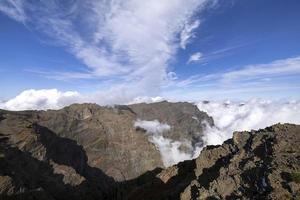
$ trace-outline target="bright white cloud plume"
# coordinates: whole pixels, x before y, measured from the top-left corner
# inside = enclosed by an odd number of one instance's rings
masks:
[[[226,140],[232,137],[233,131],[247,131],[254,130],[262,128],[278,123],[293,123],[300,124],[300,101],[294,101],[292,102],[272,101],[252,100],[247,102],[242,103],[238,102],[201,102],[197,104],[198,109],[206,112],[213,117],[215,123],[215,127],[207,127],[206,133],[204,139],[207,145],[212,145],[221,144]]]
[[[55,72],[48,70],[54,75],[46,74],[47,77],[58,79],[71,78],[107,78],[117,81],[111,83],[107,92],[112,90],[117,91],[113,88],[122,88],[122,90],[135,90],[136,96],[144,96],[143,91],[148,90],[150,96],[158,95],[160,87],[168,76],[168,63],[173,57],[180,46],[185,47],[190,40],[194,37],[193,30],[199,26],[199,20],[194,20],[194,14],[200,12],[209,6],[214,6],[216,1],[210,0],[153,0],[149,1],[131,0],[124,1],[120,0],[109,1],[103,0],[81,0],[63,1],[49,0],[33,1],[11,0],[2,0],[0,3],[0,10],[12,18],[23,23],[32,29],[51,37],[55,44],[62,45],[78,59],[84,63],[88,68],[87,73],[78,73],[75,68],[73,72]]]
[[[134,127],[138,127],[142,128],[147,131],[147,133],[149,137],[149,141],[155,145],[160,152],[162,158],[163,164],[167,167],[176,164],[181,161],[185,160],[189,160],[195,157],[195,155],[198,156],[200,149],[196,149],[197,153],[187,153],[180,150],[180,146],[181,148],[184,144],[185,147],[190,147],[192,150],[192,145],[190,141],[175,141],[164,136],[163,133],[167,132],[172,128],[167,124],[161,123],[157,120],[152,121],[138,120],[134,123]]]
[[[200,52],[195,52],[197,53],[192,54],[189,59],[187,63],[196,62],[200,60],[203,56],[204,55]]]
[[[57,109],[78,101],[79,101],[80,97],[79,93],[73,91],[61,92],[56,89],[48,89],[38,90],[30,89],[32,90],[28,90],[24,91],[14,98],[8,101],[0,103],[0,108],[10,110],[24,110],[33,109],[40,110],[53,109]]]

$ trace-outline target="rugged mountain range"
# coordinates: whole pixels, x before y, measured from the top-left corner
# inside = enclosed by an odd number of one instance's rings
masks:
[[[177,103],[162,102],[151,104],[138,104],[127,106],[101,107],[95,104],[76,104],[59,110],[15,112],[0,110],[0,199],[154,199],[294,199],[300,196],[300,126],[287,124],[274,126],[258,131],[234,133],[233,139],[227,140],[222,146],[206,146],[197,159],[182,162],[174,166],[164,168],[159,151],[149,140],[145,130],[135,127],[134,123],[137,119],[146,120],[156,120],[168,124],[171,128],[164,136],[177,141],[185,139],[199,143],[204,130],[203,121],[213,126],[213,119],[193,105],[188,103]]]
[[[185,136],[194,140],[200,140],[203,133],[203,127],[199,121],[207,121],[212,125],[213,121],[207,114],[198,110],[196,106],[188,103],[176,103],[162,102],[149,105],[147,104],[138,104],[127,106],[102,107],[95,104],[75,104],[60,110],[36,111],[11,112],[5,111],[0,112],[2,118],[0,126],[0,132],[4,133],[13,144],[17,144],[19,149],[28,149],[32,155],[36,153],[32,146],[41,143],[40,138],[34,139],[39,131],[42,138],[45,131],[56,137],[72,140],[82,147],[86,154],[88,164],[92,167],[99,168],[106,174],[119,181],[131,179],[157,167],[163,167],[160,153],[153,144],[149,142],[145,130],[135,127],[134,123],[137,119],[146,120],[152,120],[156,119],[169,124],[171,128],[167,133],[166,137],[177,140]],[[55,146],[55,143],[49,143],[42,146],[48,145],[51,151],[57,150],[52,154],[63,153],[65,149],[61,150]],[[49,142],[48,138],[42,141]]]

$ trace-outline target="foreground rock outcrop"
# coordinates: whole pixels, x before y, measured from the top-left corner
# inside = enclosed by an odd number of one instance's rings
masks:
[[[0,111],[0,199],[116,199],[254,199],[300,199],[300,125],[278,124],[261,130],[248,132],[236,132],[231,139],[218,146],[208,146],[203,149],[199,157],[193,160],[185,161],[171,167],[163,169],[161,158],[159,153],[141,129],[137,129],[132,125],[136,119],[151,120],[155,119],[172,125],[168,137],[179,140],[183,137],[200,137],[203,130],[201,120],[213,124],[212,119],[202,112],[196,109],[192,104],[160,102],[156,104],[140,104],[128,106],[103,107],[93,104],[73,105],[57,111],[28,111],[18,112]]]
[[[300,126],[289,124],[278,124],[258,131],[246,132],[238,132],[234,133],[233,138],[226,141],[222,145],[205,147],[197,159],[190,161],[186,161],[172,167],[166,169],[157,174],[153,180],[137,187],[128,195],[130,199],[180,199],[184,200],[189,199],[250,199],[300,199]]]

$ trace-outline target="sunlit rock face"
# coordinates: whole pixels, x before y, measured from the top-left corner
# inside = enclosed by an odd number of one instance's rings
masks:
[[[162,133],[162,139],[167,141],[171,144],[176,143],[175,147],[178,153],[187,155],[178,160],[171,157],[168,165],[175,164],[180,161],[192,158],[193,149],[201,143],[201,139],[203,128],[199,120],[212,121],[210,117],[198,110],[196,106],[188,103],[177,103],[161,102],[153,104],[141,104],[126,106],[103,107],[95,104],[75,104],[64,108],[60,110],[34,111],[23,111],[17,112],[1,111],[2,120],[0,126],[2,132],[8,135],[10,141],[19,145],[27,151],[29,151],[40,160],[49,159],[44,155],[46,151],[41,149],[47,148],[37,138],[34,144],[42,146],[35,151],[32,147],[33,141],[28,139],[32,137],[38,137],[39,133],[43,135],[45,130],[51,131],[53,136],[72,140],[81,146],[86,155],[86,161],[89,166],[100,169],[107,175],[118,181],[128,180],[136,177],[148,171],[158,167],[165,167],[161,149],[156,146],[143,128],[139,128],[134,125],[137,120],[150,120],[154,119],[162,123],[168,123],[171,128]],[[52,154],[57,154],[62,156],[67,149],[58,149],[55,151],[51,148],[58,148],[49,139],[51,150]],[[38,129],[38,133],[34,130],[26,129],[26,127],[33,127],[33,123],[43,128]],[[82,161],[76,161],[76,155],[73,155],[77,167]],[[28,132],[21,132],[25,128]],[[179,155],[174,154],[175,157]]]

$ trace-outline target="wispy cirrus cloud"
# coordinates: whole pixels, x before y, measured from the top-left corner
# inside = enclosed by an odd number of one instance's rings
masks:
[[[198,28],[200,24],[200,20],[196,20],[192,22],[186,22],[183,29],[180,34],[180,47],[183,49],[185,49],[188,44],[195,36],[194,30]]]
[[[197,100],[200,98],[207,98],[209,99],[214,98],[221,99],[234,97],[243,99],[256,98],[258,97],[263,98],[272,96],[272,97],[277,98],[284,92],[287,97],[295,98],[299,98],[300,90],[300,85],[295,81],[300,75],[300,56],[273,61],[268,63],[248,65],[239,67],[237,70],[226,71],[208,74],[198,74],[190,76],[184,79],[180,78],[180,75],[177,80],[170,81],[165,90],[163,95],[175,100],[180,97],[181,100]],[[185,97],[181,96],[183,89],[185,93]]]
[[[292,57],[294,58],[290,58],[279,60],[274,61],[270,63],[264,64],[249,65],[242,68],[241,69],[228,72],[222,74],[221,77],[221,81],[226,83],[231,82],[238,81],[242,81],[260,78],[270,78],[278,76],[291,75],[300,74],[300,57]]]
[[[220,49],[210,52],[205,53],[201,52],[196,52],[190,55],[189,59],[188,59],[187,63],[195,62],[203,64],[207,64],[210,61],[219,59],[225,56],[227,56],[233,54],[236,50],[244,47],[248,45],[250,43],[244,43],[242,44],[238,44],[230,46]]]
[[[300,56],[295,57],[278,60],[273,61],[269,63],[260,64],[256,64],[239,67],[239,69],[235,70],[228,71],[215,73],[211,74],[202,74],[194,75],[182,80],[178,79],[179,80],[173,82],[176,86],[183,87],[187,87],[192,85],[199,84],[207,83],[213,81],[215,85],[225,86],[223,84],[229,85],[238,83],[246,83],[247,81],[256,80],[258,79],[264,81],[269,81],[275,77],[282,77],[292,75],[300,75]]]
[[[34,73],[42,76],[49,79],[60,80],[65,81],[77,79],[97,79],[99,78],[90,71],[82,71],[84,72],[78,71],[57,71],[38,69],[25,69],[24,72]]]
[[[24,1],[20,0],[5,0],[7,1],[2,1],[0,4],[0,11],[4,13],[10,17],[16,20],[17,21],[24,23],[27,19],[27,17],[25,13],[23,7],[24,9]]]

